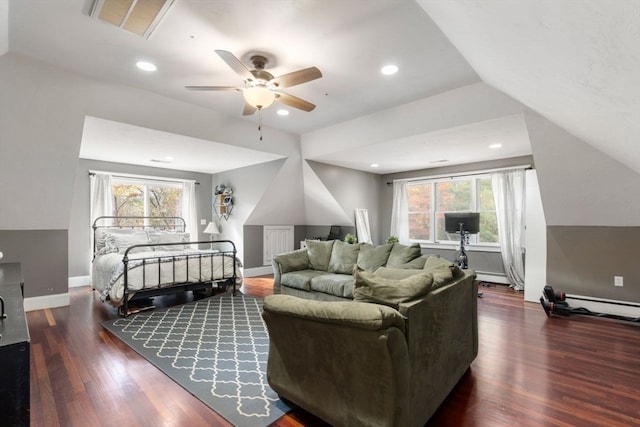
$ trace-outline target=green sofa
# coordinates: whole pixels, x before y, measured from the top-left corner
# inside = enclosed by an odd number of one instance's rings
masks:
[[[353,299],[354,281],[352,273],[355,264],[367,271],[374,272],[383,267],[385,271],[406,270],[399,275],[421,273],[430,256],[422,255],[419,244],[408,246],[397,243],[380,245],[362,244],[348,244],[339,240],[325,241],[306,240],[307,248],[275,256],[272,261],[274,277],[274,289],[276,293],[288,294],[305,298],[328,301],[343,301]]]
[[[369,271],[360,266],[351,275],[354,285],[350,300],[342,288],[342,295],[334,301],[317,301],[333,295],[316,290],[292,288],[299,296],[275,294],[264,299],[263,317],[269,331],[270,341],[267,375],[270,386],[282,397],[336,426],[421,426],[426,423],[470,366],[478,352],[477,306],[477,290],[474,271],[459,269],[447,261],[428,256],[421,269],[380,266]],[[298,271],[285,268],[280,280],[289,272]],[[282,289],[291,288],[280,283]]]

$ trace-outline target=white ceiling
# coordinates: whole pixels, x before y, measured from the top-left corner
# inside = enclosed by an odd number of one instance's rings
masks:
[[[634,148],[638,147],[639,123],[640,75],[637,0],[520,0],[516,1],[476,0],[270,0],[177,0],[148,41],[88,17],[94,0],[11,0],[9,8],[9,49],[105,81],[140,88],[241,118],[242,96],[234,92],[197,92],[184,90],[185,85],[240,85],[241,79],[214,53],[215,49],[229,50],[241,58],[257,50],[274,56],[278,62],[268,71],[277,75],[316,65],[323,73],[323,78],[286,90],[317,105],[309,114],[293,109],[287,118],[276,116],[276,107],[264,110],[264,125],[300,134],[438,94],[483,80],[613,157],[640,170],[640,148],[636,164]],[[522,118],[507,117],[499,120],[472,124],[403,139],[390,144],[378,143],[353,158],[353,163],[343,161],[340,165],[359,169],[382,154],[391,162],[393,171],[435,167],[430,156],[437,141],[465,141],[464,148],[453,142],[451,151],[440,153],[454,164],[531,153]],[[486,150],[487,141],[505,136],[517,140],[513,152]],[[150,74],[137,70],[134,65],[140,58],[157,63],[158,72]],[[90,127],[85,133],[94,137],[83,142],[83,152],[90,152],[103,142]],[[117,148],[118,157],[108,160],[125,162],[135,155],[127,151],[137,143]],[[396,76],[382,76],[378,69],[391,61],[401,68]],[[102,130],[130,135],[145,133],[102,123]],[[191,140],[195,161],[209,141]],[[328,155],[325,161],[338,164]],[[257,116],[245,119],[257,123]],[[169,135],[162,135],[165,144]]]

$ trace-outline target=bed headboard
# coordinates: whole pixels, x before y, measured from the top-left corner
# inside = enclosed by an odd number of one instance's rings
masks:
[[[93,252],[96,253],[96,231],[99,229],[132,229],[182,232],[186,232],[186,221],[181,217],[140,216],[100,216],[94,220],[92,225],[93,233]]]

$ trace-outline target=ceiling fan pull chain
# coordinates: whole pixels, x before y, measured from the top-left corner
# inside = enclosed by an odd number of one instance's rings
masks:
[[[261,115],[262,108],[258,109],[259,121],[258,127],[259,133],[259,140],[261,141],[263,140],[262,131],[262,113]]]

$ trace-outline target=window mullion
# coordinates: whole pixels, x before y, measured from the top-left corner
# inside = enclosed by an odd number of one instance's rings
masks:
[[[436,203],[435,186],[435,182],[429,183],[430,187],[431,200],[430,203],[430,234],[429,238],[430,242],[436,242],[436,227],[437,223],[436,218]]]

